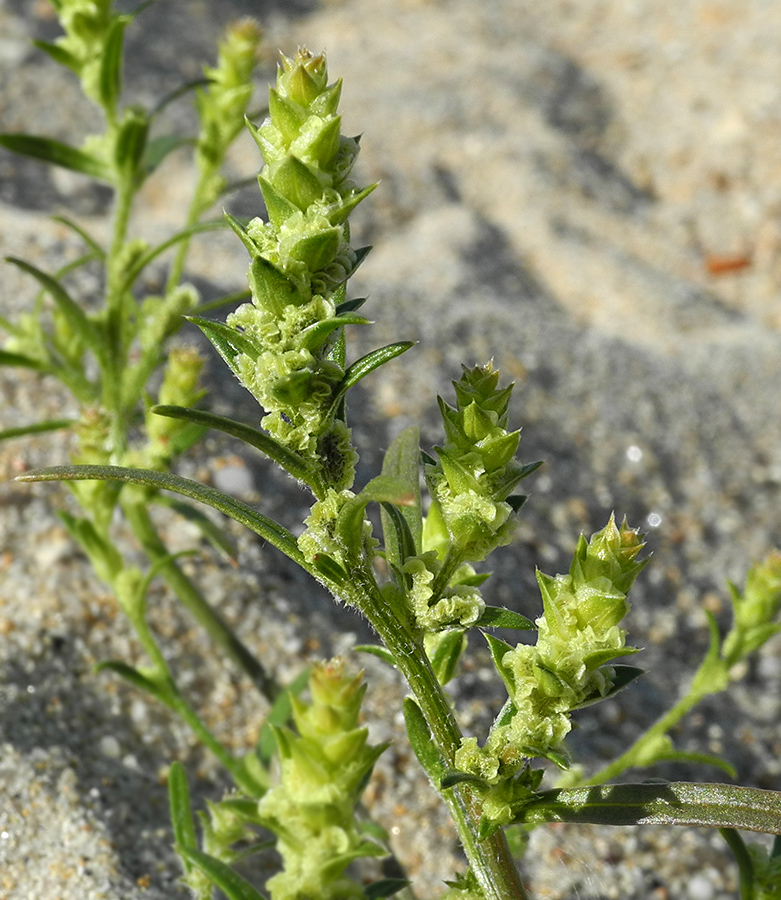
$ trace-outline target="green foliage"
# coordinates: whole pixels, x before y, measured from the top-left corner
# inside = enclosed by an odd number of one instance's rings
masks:
[[[16,152],[108,182],[115,194],[113,239],[105,247],[76,222],[62,220],[85,246],[80,259],[56,274],[12,258],[41,289],[32,312],[0,324],[7,335],[0,363],[55,375],[71,391],[81,410],[77,421],[53,420],[6,428],[0,439],[70,427],[76,438],[73,464],[24,474],[22,481],[63,480],[71,488],[81,514],[61,513],[61,520],[132,624],[146,659],[142,665],[112,659],[100,665],[178,714],[229,773],[235,787],[194,816],[185,769],[176,761],[170,769],[169,791],[175,847],[182,861],[183,882],[197,900],[210,900],[216,887],[231,900],[340,900],[411,895],[403,877],[365,884],[350,867],[356,860],[388,855],[382,831],[358,813],[361,796],[384,745],[371,745],[359,715],[366,685],[339,660],[318,664],[283,691],[184,574],[154,528],[149,504],[162,502],[191,521],[232,561],[237,551],[217,524],[186,500],[196,501],[250,528],[368,620],[381,643],[362,648],[397,668],[410,689],[402,709],[412,749],[451,815],[470,867],[447,885],[449,900],[523,900],[527,897],[502,828],[555,821],[719,827],[738,862],[743,900],[777,900],[781,895],[778,841],[771,855],[745,846],[735,829],[780,832],[777,793],[723,785],[667,784],[599,785],[631,768],[684,758],[726,765],[725,761],[675,750],[669,732],[702,698],[725,689],[741,663],[781,629],[781,555],[776,553],[750,571],[743,591],[731,586],[734,624],[724,639],[711,619],[711,645],[684,698],[617,760],[589,778],[573,766],[555,789],[542,789],[544,758],[566,771],[571,763],[566,743],[574,711],[611,697],[643,673],[615,661],[634,652],[622,627],[629,590],[643,567],[641,535],[613,518],[589,540],[581,535],[568,573],[537,576],[543,611],[534,624],[518,611],[487,606],[481,590],[489,575],[474,568],[509,540],[526,497],[514,490],[541,465],[516,459],[521,431],[510,426],[511,385],[502,385],[492,364],[467,368],[455,383],[455,406],[439,400],[444,434],[433,455],[421,451],[417,429],[405,429],[390,445],[380,473],[358,490],[346,398],[351,387],[412,347],[412,341],[397,341],[348,363],[347,328],[370,324],[358,311],[365,299],[347,297],[347,282],[368,252],[351,245],[348,216],[373,190],[350,181],[359,141],[341,134],[341,81],[329,84],[325,57],[302,50],[282,58],[264,122],[245,122],[265,161],[258,182],[269,219],[225,220],[250,254],[246,302],[224,322],[203,318],[196,290],[182,280],[192,237],[217,225],[201,218],[227,188],[222,168],[227,150],[244,125],[260,31],[248,21],[230,27],[204,80],[178,89],[149,110],[122,105],[122,44],[135,16],[116,14],[109,0],[52,0],[65,34],[40,49],[79,78],[84,92],[104,113],[105,129],[76,148],[34,135],[0,135],[0,144]],[[178,687],[146,615],[147,593],[155,578],[162,576],[222,653],[247,674],[269,705],[255,748],[236,757],[209,731]],[[225,432],[265,454],[312,493],[312,506],[302,534],[214,488],[174,475],[169,469],[210,427]],[[175,151],[190,146],[197,177],[182,228],[154,247],[128,227],[140,185]],[[472,629],[482,632],[509,698],[483,740],[464,734],[445,684],[455,678]],[[200,356],[190,349],[167,345],[185,317],[197,325],[262,409],[259,428],[192,407],[202,399]],[[149,141],[149,125],[193,88],[200,126],[193,140],[170,134]],[[107,289],[100,310],[88,311],[67,285],[68,272],[89,264],[100,265]],[[274,846],[283,866],[261,890],[235,868],[239,860]],[[124,515],[147,558],[141,565],[129,565],[112,534],[117,512]],[[161,296],[145,296],[140,277],[170,249],[174,252]],[[536,643],[510,643],[486,630],[535,630]],[[382,533],[377,536],[366,509],[379,505]]]

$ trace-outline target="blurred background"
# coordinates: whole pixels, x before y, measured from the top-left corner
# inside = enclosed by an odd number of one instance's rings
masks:
[[[526,485],[531,495],[512,546],[498,553],[486,591],[490,602],[539,615],[534,569],[566,571],[578,535],[601,529],[612,511],[647,533],[654,559],[635,586],[627,625],[649,674],[613,702],[580,715],[572,744],[585,765],[600,766],[665,710],[707,649],[705,608],[729,625],[726,581],[742,582],[749,563],[781,543],[781,304],[781,5],[771,0],[551,0],[543,4],[521,0],[276,0],[158,0],[128,29],[127,99],[147,104],[202,72],[226,23],[253,15],[265,30],[254,110],[262,111],[278,48],[291,56],[299,45],[327,52],[332,79],[344,77],[342,111],[347,134],[363,134],[356,180],[381,185],[353,216],[355,242],[376,247],[350,285],[376,324],[354,336],[354,356],[391,340],[418,339],[419,346],[362,384],[352,415],[364,482],[378,471],[384,449],[403,426],[419,424],[427,448],[440,438],[436,393],[448,398],[462,365],[492,360],[515,383],[514,421],[523,426],[521,457],[547,463]],[[65,492],[7,483],[24,468],[67,461],[65,439],[46,437],[0,445],[0,793],[14,801],[0,807],[0,897],[171,898],[177,868],[169,849],[163,767],[176,754],[197,767],[204,796],[223,784],[179,725],[89,666],[105,657],[132,658],[137,649],[110,600],[53,516]],[[714,835],[696,831],[572,829],[536,832],[526,866],[537,897],[718,899],[735,895],[735,876]],[[353,615],[330,606],[314,586],[238,530],[243,569],[232,572],[211,556],[189,563],[225,613],[281,679],[290,678],[307,658],[340,651],[371,636]],[[0,131],[41,133],[78,144],[98,120],[76,84],[29,42],[59,34],[52,8],[46,0],[0,0]],[[75,237],[48,217],[65,211],[98,234],[105,226],[111,196],[81,177],[0,152],[0,249],[51,271],[76,254]],[[698,709],[675,737],[680,748],[725,754],[746,784],[781,790],[781,642],[774,640],[731,692]],[[417,874],[420,898],[435,896],[455,865],[453,836],[404,747],[399,721],[373,721],[375,739],[399,738],[378,769],[368,805],[392,834],[401,860]],[[250,740],[263,712],[160,590],[159,625],[192,680],[188,688],[237,747]],[[210,437],[181,471],[236,493],[295,529],[306,515],[307,498],[266,463],[225,439]],[[231,234],[199,238],[188,275],[206,300],[244,287],[245,251]],[[161,240],[179,224],[191,174],[185,154],[173,156],[145,189],[139,231]],[[0,369],[0,428],[64,410],[60,387],[29,374]],[[503,699],[477,641],[467,670],[453,688],[469,727],[481,735]],[[216,358],[209,364],[210,408],[255,422],[253,403]],[[0,273],[2,315],[28,310],[36,291],[20,272],[6,265]],[[372,676],[367,715],[398,703],[403,687],[377,663],[357,660]],[[233,177],[251,178],[261,162],[249,137],[232,154]],[[230,197],[225,205],[237,217],[261,214],[258,191],[251,186]],[[194,116],[187,98],[172,108],[160,128],[192,128]],[[715,769],[655,768],[658,777],[724,780]],[[170,540],[192,545],[193,535],[171,519]]]

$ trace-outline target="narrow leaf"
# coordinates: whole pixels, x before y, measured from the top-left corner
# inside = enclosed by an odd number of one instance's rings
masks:
[[[207,78],[203,77],[186,83],[173,90],[160,99],[153,108],[150,113],[150,120],[154,118],[169,105],[184,95],[200,87],[205,87],[211,84],[211,80]]]
[[[644,674],[644,670],[638,667],[623,665],[616,665],[612,667],[614,672],[612,685],[606,694],[598,694],[594,696],[586,698],[582,703],[571,709],[581,709],[611,697],[622,690],[639,677]],[[610,659],[616,655],[614,651]],[[634,650],[637,648],[625,648]]]
[[[124,31],[129,19],[123,16],[116,16],[112,21],[106,36],[102,54],[99,84],[100,97],[104,108],[113,112],[116,108],[121,91],[121,72]]]
[[[251,426],[206,411],[174,406],[159,405],[152,408],[153,413],[172,418],[185,420],[223,432],[237,438],[259,450],[277,463],[296,479],[308,483],[312,478],[310,467],[306,460],[280,443],[264,432]]]
[[[360,554],[362,540],[362,527],[366,506],[371,502],[383,502],[401,505],[414,502],[414,498],[409,493],[405,482],[395,476],[379,475],[369,481],[360,493],[343,505],[337,519],[336,526],[337,539],[354,555]]]
[[[50,295],[68,321],[73,330],[78,333],[84,342],[93,352],[96,358],[101,361],[105,359],[105,346],[97,329],[84,312],[72,299],[59,282],[51,276],[27,262],[16,257],[9,256],[5,259],[34,277]]]
[[[110,671],[118,675],[139,690],[147,692],[166,705],[169,705],[170,697],[158,684],[145,676],[135,668],[121,661],[110,660],[98,663],[93,667],[96,672]]]
[[[399,878],[386,878],[374,882],[366,887],[363,892],[368,900],[382,900],[391,897],[411,884],[407,879]]]
[[[276,741],[273,731],[274,727],[280,727],[287,723],[291,716],[292,705],[291,698],[299,696],[307,686],[311,671],[311,667],[305,667],[288,687],[280,693],[274,702],[259,732],[256,747],[256,752],[262,763],[269,763],[273,756],[276,748]]]
[[[422,546],[422,514],[420,490],[420,441],[419,430],[413,426],[402,431],[391,443],[383,459],[382,474],[398,478],[405,486],[413,501],[402,507],[383,506],[381,513],[385,547],[389,562],[401,568],[408,557],[420,553]]]
[[[28,425],[5,429],[0,431],[0,441],[13,438],[52,431],[64,429],[76,424],[76,420],[66,419],[57,419],[44,421]]]
[[[506,653],[513,649],[511,645],[490,634],[485,633],[484,636],[489,646],[493,661],[496,668],[501,677],[504,682],[509,694],[512,695],[514,688],[514,679],[511,671],[504,666],[503,662],[503,658]]]
[[[186,319],[199,327],[237,377],[239,372],[236,360],[242,353],[256,359],[260,354],[262,349],[253,338],[245,333],[222,323],[196,316],[187,316]]]
[[[73,220],[66,216],[62,215],[53,215],[52,220],[58,222],[76,233],[92,251],[98,257],[102,259],[105,258],[105,252],[96,239],[91,236],[85,229]]]
[[[414,538],[407,520],[404,516],[403,509],[389,503],[381,503],[381,512],[383,532],[385,540],[385,553],[389,564],[395,571],[399,571],[410,557],[417,555],[417,551]]]
[[[169,473],[112,466],[85,466],[63,466],[31,471],[16,477],[18,481],[112,480],[143,485],[160,490],[168,490],[201,502],[238,521],[266,540],[312,575],[312,568],[299,549],[295,537],[284,527],[258,512],[248,505],[212,487]]]
[[[238,557],[238,551],[234,542],[226,535],[225,531],[214,522],[199,509],[185,502],[169,496],[160,494],[154,497],[154,501],[171,509],[196,526],[208,541],[232,563],[236,564]]]
[[[112,182],[112,172],[102,161],[73,147],[45,137],[23,134],[7,134],[0,134],[0,145],[13,152],[81,173],[100,180]]]
[[[182,241],[188,240],[195,235],[206,232],[220,229],[224,227],[222,220],[213,220],[202,222],[182,230],[160,244],[152,248],[137,259],[133,266],[126,271],[122,291],[129,290],[143,270],[156,258],[171,247]]]
[[[40,360],[4,350],[0,350],[0,365],[23,367],[41,371],[50,369],[50,365]]]
[[[176,135],[163,135],[153,138],[147,142],[143,159],[143,167],[147,175],[155,171],[169,154],[184,146],[190,146],[194,143],[192,138],[187,138]]]
[[[408,696],[404,701],[403,708],[405,723],[411,747],[433,785],[438,789],[441,781],[447,772],[445,761],[433,738],[423,714],[415,701]]]
[[[466,647],[466,635],[463,630],[453,629],[445,634],[441,639],[431,659],[431,663],[438,680],[443,685],[447,684],[454,677],[459,659]]]
[[[169,769],[168,782],[170,813],[176,848],[197,848],[197,840],[191,806],[189,788],[184,767],[179,761],[174,761]],[[186,872],[192,871],[192,863],[182,857],[183,864]]]
[[[52,59],[59,64],[69,69],[77,74],[81,63],[74,55],[57,44],[34,39],[33,45],[43,51]]]
[[[395,668],[396,662],[391,652],[383,646],[379,645],[369,645],[364,644],[354,646],[352,650],[375,656]]]
[[[781,834],[781,792],[729,785],[674,782],[611,785],[569,789],[558,789],[542,792],[518,813],[514,823],[538,824],[545,822],[576,822],[611,825],[648,824],[679,825],[722,828],[726,827],[771,834]]]
[[[192,847],[179,848],[180,855],[203,871],[225,895],[230,900],[266,900],[265,896],[258,891],[244,878],[221,861]]]
[[[479,627],[501,628],[505,629],[522,630],[530,630],[535,628],[534,623],[527,618],[514,611],[500,607],[487,606],[484,612],[476,624]]]
[[[468,773],[454,770],[446,773],[439,782],[442,789],[447,789],[463,783],[467,783],[484,788],[489,786],[486,781],[478,776]]]
[[[412,341],[405,341],[388,345],[370,352],[355,362],[347,369],[343,378],[337,388],[331,408],[331,415],[333,415],[340,402],[350,388],[371,372],[410,349],[416,343]]]

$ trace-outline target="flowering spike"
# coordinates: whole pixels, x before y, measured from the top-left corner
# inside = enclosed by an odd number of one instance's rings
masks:
[[[462,560],[480,560],[497,547],[509,542],[513,521],[514,507],[507,501],[512,489],[534,469],[520,466],[514,459],[521,432],[508,432],[506,428],[512,385],[498,389],[499,374],[490,364],[469,369],[465,367],[461,379],[454,383],[457,402],[455,410],[439,398],[446,439],[443,448],[436,448],[439,460],[424,466],[429,487],[449,532],[453,549]]]
[[[355,454],[344,419],[344,394],[353,375],[345,368],[344,325],[366,323],[362,318],[339,317],[336,307],[346,301],[345,284],[366,253],[350,246],[347,217],[375,186],[360,189],[347,179],[359,150],[357,140],[343,136],[337,106],[341,91],[340,82],[328,87],[325,57],[300,49],[293,58],[281,56],[276,85],[269,94],[269,116],[259,127],[246,123],[263,156],[265,166],[258,180],[268,213],[268,222],[255,218],[244,228],[229,220],[252,256],[248,277],[253,300],[229,316],[227,325],[241,335],[251,337],[258,352],[242,352],[232,360],[232,368],[266,411],[262,423],[274,439],[311,462],[318,486],[344,490],[353,483]]]

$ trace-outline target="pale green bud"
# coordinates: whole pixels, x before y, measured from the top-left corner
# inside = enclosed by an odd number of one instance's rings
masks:
[[[513,525],[513,513],[524,499],[509,497],[517,484],[535,469],[537,465],[523,467],[514,460],[520,438],[520,431],[508,432],[506,428],[512,385],[498,389],[499,373],[489,365],[465,369],[461,379],[454,384],[458,406],[454,409],[439,399],[446,440],[444,446],[436,448],[438,463],[426,465],[426,476],[431,494],[447,528],[451,542],[464,560],[479,561],[496,548],[509,542]]]
[[[734,585],[730,586],[734,623],[724,642],[722,656],[729,667],[756,650],[772,636],[781,630],[781,625],[775,621],[781,608],[781,550],[770,553],[764,560],[749,571],[742,595]]]

